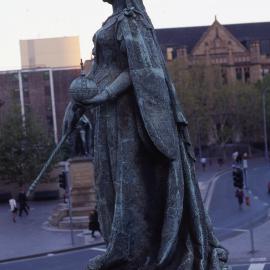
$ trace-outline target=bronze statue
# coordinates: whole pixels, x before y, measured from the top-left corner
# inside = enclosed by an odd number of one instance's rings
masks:
[[[88,270],[158,270],[215,270],[226,269],[227,251],[221,247],[214,235],[208,216],[205,212],[194,171],[194,157],[189,139],[186,120],[175,95],[175,90],[166,68],[153,26],[146,12],[142,0],[102,0],[113,5],[113,13],[104,23],[94,36],[94,62],[92,70],[87,76],[90,85],[96,85],[98,94],[93,97],[91,93],[84,95],[73,93],[73,116],[69,120],[69,126],[74,125],[81,115],[78,111],[82,112],[88,108],[95,112],[94,159],[99,218],[103,236],[107,244],[107,250],[104,255],[95,258],[89,262]]]
[[[70,134],[68,140],[68,145],[71,150],[71,157],[86,156],[91,158],[92,156],[92,125],[90,121],[86,115],[82,115],[79,120],[74,127],[73,131]],[[66,112],[64,117],[65,121],[64,121],[62,130],[63,132],[62,136],[64,136],[67,131],[68,127],[68,123],[65,119],[69,119],[70,115],[66,115],[70,113],[70,106],[72,106],[71,102],[67,107]]]

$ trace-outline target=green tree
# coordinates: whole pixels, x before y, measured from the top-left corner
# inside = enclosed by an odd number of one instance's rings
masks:
[[[0,136],[0,175],[1,179],[5,179],[11,182],[22,184],[31,182],[36,176],[48,157],[53,146],[53,142],[44,129],[39,125],[39,121],[29,112],[23,125],[19,107],[13,104],[10,109],[5,120],[1,123]]]
[[[219,145],[221,148],[228,143],[237,143],[241,142],[250,143],[260,140],[260,125],[261,121],[260,104],[260,94],[254,84],[246,84],[239,82],[231,84],[225,84],[224,80],[222,66],[212,66],[198,65],[188,66],[179,60],[171,62],[168,66],[178,94],[185,112],[189,121],[189,127],[193,143],[198,147],[201,145]]]

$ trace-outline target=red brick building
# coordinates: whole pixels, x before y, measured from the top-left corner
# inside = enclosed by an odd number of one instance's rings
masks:
[[[7,112],[13,98],[20,107],[22,118],[27,117],[27,112],[32,111],[43,125],[48,131],[48,135],[53,133],[56,143],[61,135],[61,129],[65,108],[69,100],[68,93],[68,88],[73,79],[80,75],[80,69],[76,67],[74,68],[63,68],[59,69],[55,68],[33,69],[26,69],[14,71],[4,71],[0,72],[0,124]]]

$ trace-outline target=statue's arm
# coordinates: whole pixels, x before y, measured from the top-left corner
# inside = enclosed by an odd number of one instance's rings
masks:
[[[130,75],[128,71],[124,71],[108,86],[104,89],[107,93],[110,98],[110,99],[114,99],[131,86],[131,82]]]

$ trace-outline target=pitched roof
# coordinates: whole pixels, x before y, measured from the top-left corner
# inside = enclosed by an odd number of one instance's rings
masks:
[[[190,52],[193,48],[210,26],[198,26],[196,27],[188,27],[172,28],[156,29],[157,36],[160,43],[162,47],[181,47],[186,46],[189,52]],[[270,22],[261,22],[257,23],[252,23],[236,24],[222,25],[225,27],[241,42],[244,43],[254,40],[270,40]]]

